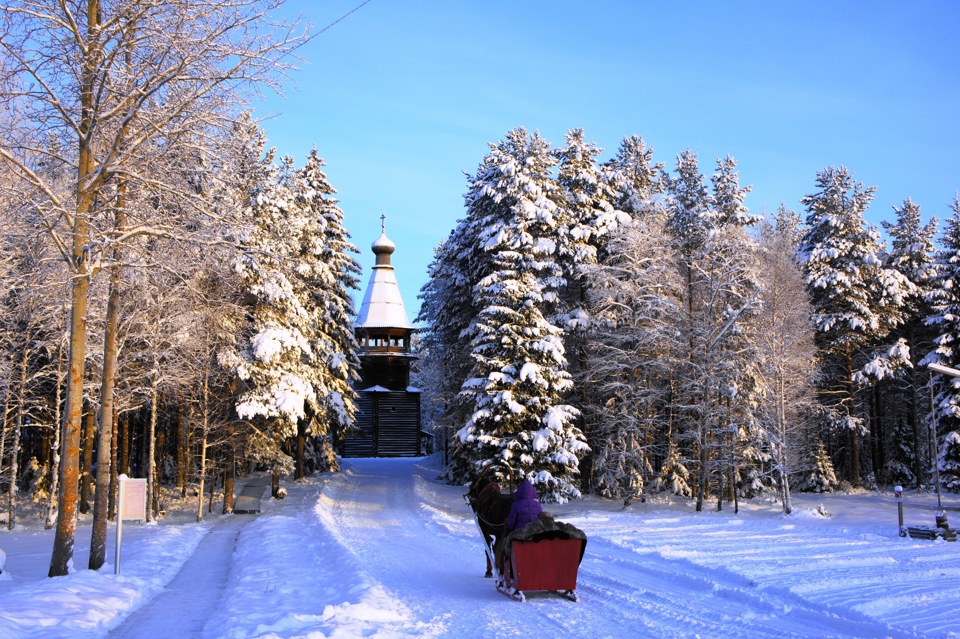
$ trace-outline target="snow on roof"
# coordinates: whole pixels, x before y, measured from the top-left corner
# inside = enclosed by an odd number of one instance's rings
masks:
[[[394,250],[395,246],[384,233],[371,247],[377,258],[355,324],[355,328],[395,328],[414,329],[407,315],[396,279],[394,269],[390,261],[390,255]]]

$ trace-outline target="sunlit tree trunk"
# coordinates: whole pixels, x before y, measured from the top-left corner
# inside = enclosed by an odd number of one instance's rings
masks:
[[[151,375],[150,416],[147,440],[147,494],[150,506],[147,513],[147,522],[155,520],[157,505],[155,496],[156,484],[156,444],[155,446],[158,397],[158,379],[159,373],[156,369],[160,364],[155,361],[154,365],[155,369]]]
[[[8,499],[8,530],[14,530],[16,519],[17,491],[18,486],[17,477],[20,468],[18,462],[19,454],[20,440],[23,424],[23,417],[25,410],[27,373],[29,357],[29,339],[27,339],[21,355],[18,406],[17,417],[14,424],[13,435],[11,446],[10,481]]]
[[[177,443],[177,486],[180,490],[181,498],[186,497],[186,491],[189,461],[188,451],[189,447],[187,405],[185,401],[181,400],[178,412]]]
[[[209,428],[209,419],[208,415],[209,401],[209,373],[204,371],[202,388],[201,421],[201,428],[200,455],[198,473],[199,486],[198,491],[197,520],[199,522],[203,520],[203,506],[206,471],[206,464]]]
[[[227,452],[227,466],[224,471],[224,476],[223,485],[224,489],[223,502],[223,513],[232,513],[234,506],[234,484],[236,469],[236,449],[234,440],[236,428],[234,424],[231,424],[228,429]]]
[[[48,501],[46,518],[44,527],[48,530],[54,527],[56,519],[60,484],[59,482],[60,472],[62,431],[63,429],[61,409],[61,383],[63,360],[63,350],[62,345],[57,351],[57,382],[55,386],[54,413],[54,434],[51,446],[51,481],[50,496]]]

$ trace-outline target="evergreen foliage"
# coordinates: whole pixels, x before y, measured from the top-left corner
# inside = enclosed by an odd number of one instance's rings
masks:
[[[827,451],[825,446],[820,442],[814,455],[812,468],[800,482],[800,490],[810,492],[832,492],[839,487],[839,482],[834,470],[833,464]]]
[[[933,286],[928,290],[926,300],[932,305],[932,311],[926,322],[936,330],[935,348],[926,360],[955,368],[960,366],[960,350],[957,346],[960,341],[960,197],[952,203],[952,216],[946,220],[941,240],[941,248],[938,252],[933,266],[934,272]],[[960,416],[960,379],[939,377],[941,381],[941,389],[936,398],[937,415],[951,419],[954,424]]]
[[[475,411],[458,434],[461,445],[477,463],[506,462],[535,484],[543,500],[560,502],[580,494],[575,482],[579,458],[588,448],[575,422],[580,412],[562,400],[571,387],[561,329],[550,322],[544,306],[556,302],[565,279],[558,257],[576,243],[557,238],[568,230],[560,213],[561,196],[549,173],[557,161],[548,144],[537,134],[529,135],[524,129],[514,129],[492,149],[472,179],[466,199],[468,223],[474,227],[483,256],[473,293],[479,313],[468,330],[474,366],[461,392],[472,400]]]
[[[813,310],[813,319],[817,332],[817,345],[823,357],[820,383],[821,401],[830,411],[830,426],[849,440],[851,455],[847,471],[851,484],[859,487],[861,479],[861,442],[868,429],[856,400],[856,384],[885,377],[903,356],[903,350],[898,345],[876,354],[870,350],[904,320],[902,308],[914,287],[902,274],[883,265],[881,258],[881,244],[877,230],[866,225],[863,217],[876,190],[855,182],[846,167],[829,167],[817,174],[817,192],[801,199],[807,210],[806,229],[799,251]]]
[[[943,488],[951,492],[960,493],[960,431],[951,431],[944,436],[937,457],[939,468],[941,484]]]
[[[356,253],[342,224],[343,214],[330,196],[334,193],[322,170],[323,163],[314,150],[301,170],[295,170],[292,159],[286,158],[280,168],[272,164],[272,152],[265,153],[259,164],[250,162],[254,185],[250,195],[250,229],[245,251],[237,261],[237,270],[242,274],[249,297],[252,322],[240,352],[222,359],[246,384],[235,406],[240,419],[257,420],[263,427],[254,441],[266,447],[262,459],[271,459],[276,471],[289,471],[292,462],[282,448],[286,440],[309,435],[321,438],[326,468],[336,468],[335,438],[351,424],[355,409],[350,382],[356,377],[359,363],[351,325],[353,310],[349,290],[356,287],[359,267],[349,253]],[[251,157],[258,157],[262,151],[261,138],[252,139]]]

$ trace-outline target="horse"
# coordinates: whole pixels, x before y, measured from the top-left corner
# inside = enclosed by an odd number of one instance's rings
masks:
[[[502,552],[501,544],[510,531],[507,521],[513,500],[509,495],[502,494],[500,484],[482,474],[471,484],[468,494],[468,501],[476,517],[481,532],[488,547],[493,548],[495,561],[499,571]],[[489,553],[485,552],[486,560],[486,568],[485,577],[492,577],[492,567]]]

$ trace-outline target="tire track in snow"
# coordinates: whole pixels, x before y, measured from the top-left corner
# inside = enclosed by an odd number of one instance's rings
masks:
[[[638,554],[636,559],[624,558],[623,548],[600,537],[587,546],[592,561],[585,560],[581,570],[580,588],[585,596],[597,596],[615,610],[627,608],[644,611],[654,618],[650,623],[662,623],[668,618],[679,636],[744,637],[916,637],[916,635],[896,629],[859,613],[827,608],[820,604],[812,604],[788,590],[764,586],[742,576],[723,569],[704,567],[682,558],[666,557],[654,551]],[[715,620],[713,625],[703,620]]]
[[[933,637],[958,637],[955,602],[960,600],[960,568],[956,560],[958,548],[940,543],[941,553],[931,554],[930,542],[901,539],[893,531],[888,534],[852,533],[844,529],[816,529],[798,528],[793,524],[765,526],[762,533],[757,533],[756,522],[720,521],[691,522],[689,518],[683,518],[684,536],[679,536],[661,521],[644,522],[643,535],[625,535],[618,545],[641,553],[661,549],[672,557],[688,557],[694,564],[707,568],[726,567],[763,587],[792,593],[813,607],[852,617],[863,615],[903,632]],[[735,522],[742,528],[738,535],[729,535],[730,524]],[[930,580],[942,585],[935,593],[930,593]],[[775,555],[771,555],[771,538],[776,539]]]

